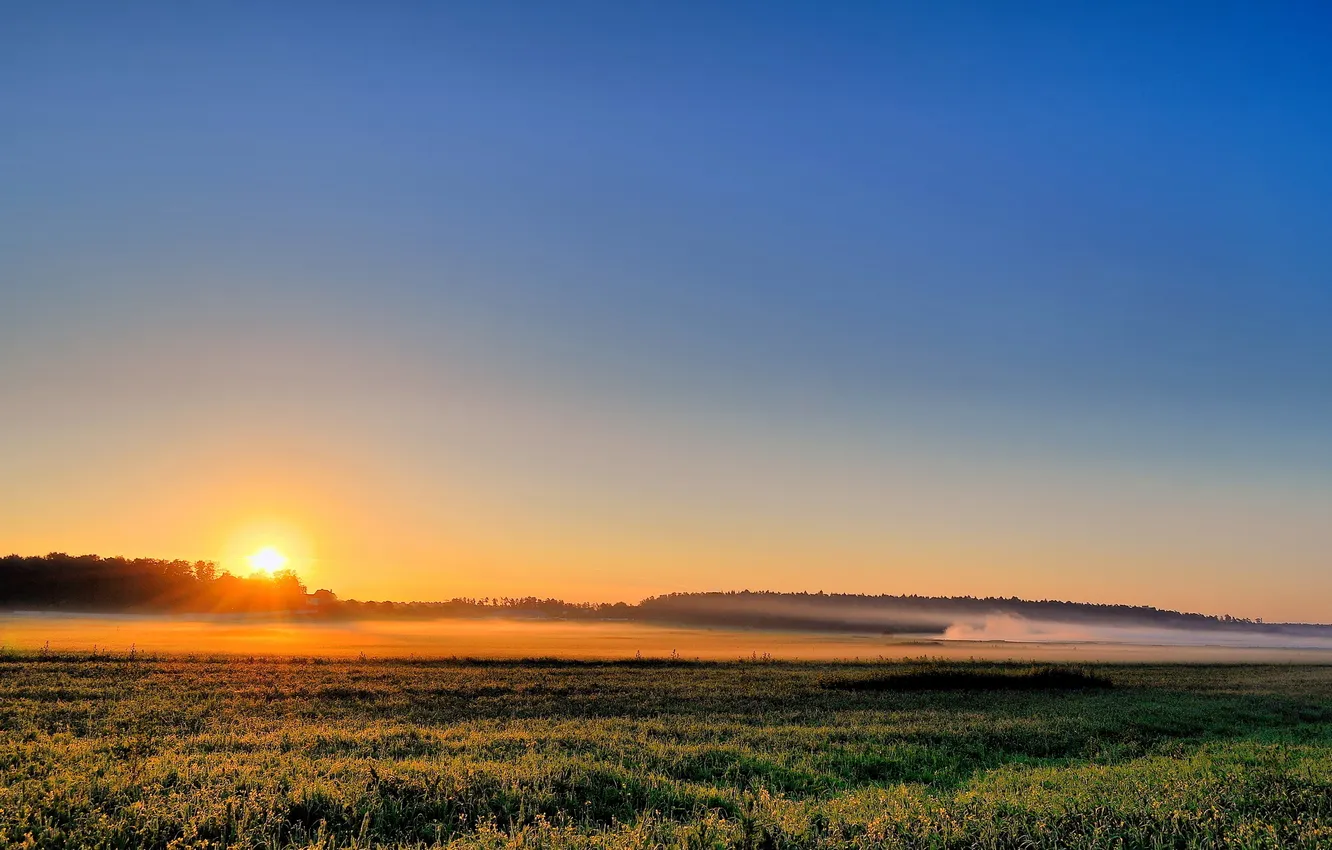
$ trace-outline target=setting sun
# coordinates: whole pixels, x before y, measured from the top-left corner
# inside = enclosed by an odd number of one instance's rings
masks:
[[[287,566],[289,559],[274,547],[268,546],[245,558],[253,569],[271,574],[275,573]]]

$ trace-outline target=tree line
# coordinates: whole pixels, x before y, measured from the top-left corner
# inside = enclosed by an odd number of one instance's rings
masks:
[[[740,624],[757,627],[796,627],[854,631],[873,629],[889,632],[939,633],[960,620],[1005,615],[1036,621],[1181,629],[1241,628],[1267,629],[1262,620],[1174,611],[1147,606],[1071,602],[1055,600],[1028,600],[1012,597],[878,595],[812,592],[743,591],[721,592],[689,592],[660,595],[643,600],[639,606],[645,617],[701,625]]]
[[[219,569],[215,562],[96,556],[53,553],[43,556],[0,556],[0,607],[11,609],[63,610],[101,612],[207,612],[230,613],[291,610],[307,607],[306,588],[294,572],[286,571],[271,575],[238,576]]]
[[[492,617],[581,620],[618,620],[702,626],[765,628],[830,631],[939,634],[956,622],[1003,614],[1038,621],[1180,629],[1225,629],[1301,635],[1332,636],[1332,626],[1268,623],[1229,616],[1186,613],[1152,607],[996,597],[840,594],[751,591],[674,593],[650,597],[639,602],[585,603],[538,597],[493,597],[407,602],[342,600],[325,588],[310,594],[295,572],[285,571],[272,575],[237,576],[219,568],[214,562],[53,554],[42,556],[0,556],[0,610],[60,610],[98,612],[299,612],[316,617],[341,620],[399,618],[415,619]]]

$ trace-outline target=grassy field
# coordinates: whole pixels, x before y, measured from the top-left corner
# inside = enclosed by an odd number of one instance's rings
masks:
[[[976,848],[1332,847],[1332,666],[1094,666],[1071,672],[989,663],[642,663],[258,660],[11,653],[0,656],[0,847],[370,847],[865,847]]]

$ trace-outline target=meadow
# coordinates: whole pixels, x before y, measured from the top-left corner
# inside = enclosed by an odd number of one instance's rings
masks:
[[[467,660],[223,657],[9,651],[0,655],[0,847],[548,847],[1259,848],[1332,846],[1332,667],[1309,665],[1048,665],[930,660],[872,662]]]

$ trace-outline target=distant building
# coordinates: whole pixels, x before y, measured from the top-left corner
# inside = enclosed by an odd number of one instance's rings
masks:
[[[329,590],[325,589],[319,589],[312,593],[305,594],[305,613],[317,613],[331,608],[337,601],[336,594]]]

